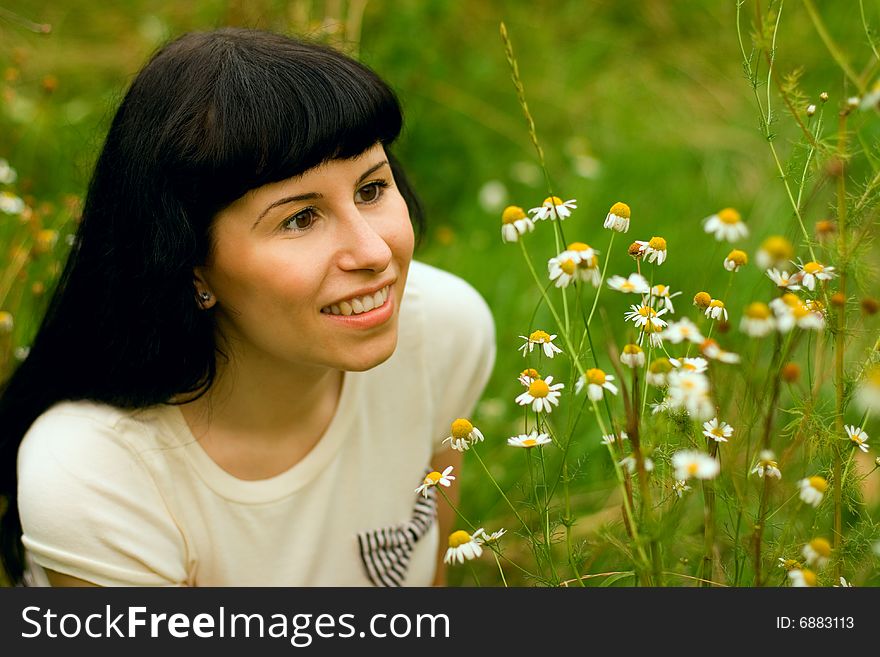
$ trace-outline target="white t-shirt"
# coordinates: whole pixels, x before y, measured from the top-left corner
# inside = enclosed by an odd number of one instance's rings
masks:
[[[265,480],[248,481],[235,478],[213,461],[194,438],[178,407],[162,405],[133,412],[89,401],[59,402],[39,416],[25,435],[18,454],[19,506],[31,583],[47,583],[41,566],[105,586],[310,586],[431,585],[439,539],[432,500],[416,495],[434,453],[449,449],[441,444],[456,417],[468,417],[487,383],[495,358],[494,322],[486,303],[468,283],[449,273],[415,261],[411,265],[400,313],[398,346],[390,359],[367,372],[345,372],[337,409],[324,435],[310,452],[289,470]]]

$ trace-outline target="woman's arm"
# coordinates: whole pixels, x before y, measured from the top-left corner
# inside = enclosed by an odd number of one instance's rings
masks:
[[[433,586],[446,586],[446,565],[443,561],[448,545],[448,538],[456,518],[455,512],[438,493],[437,501],[439,537],[436,572]],[[430,465],[436,471],[441,472],[452,464],[454,473],[457,478],[449,488],[444,488],[444,492],[454,505],[458,506],[459,494],[460,469],[462,461],[462,453],[450,449],[441,453],[435,454]]]

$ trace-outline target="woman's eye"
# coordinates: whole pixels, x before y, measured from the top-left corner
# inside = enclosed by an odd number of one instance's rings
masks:
[[[307,230],[311,227],[315,220],[314,212],[310,209],[307,209],[296,214],[285,221],[282,226],[283,228],[295,231],[302,231]]]
[[[375,202],[381,195],[383,189],[388,184],[381,181],[377,181],[368,184],[362,187],[358,190],[357,197],[360,202],[369,203]]]

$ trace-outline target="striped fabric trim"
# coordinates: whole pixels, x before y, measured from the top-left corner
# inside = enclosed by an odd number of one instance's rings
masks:
[[[361,532],[357,536],[361,559],[369,579],[374,586],[387,587],[399,587],[403,585],[415,543],[427,533],[436,518],[436,489],[432,487],[427,489],[428,497],[417,495],[411,519],[399,525]]]

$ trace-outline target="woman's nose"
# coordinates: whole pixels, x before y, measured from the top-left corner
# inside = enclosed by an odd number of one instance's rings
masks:
[[[392,257],[392,251],[381,231],[382,224],[374,212],[369,215],[363,214],[356,205],[352,205],[341,214],[338,224],[340,235],[338,236],[340,248],[339,255],[339,264],[341,268],[348,270],[367,269],[377,271],[384,271],[390,264]]]

